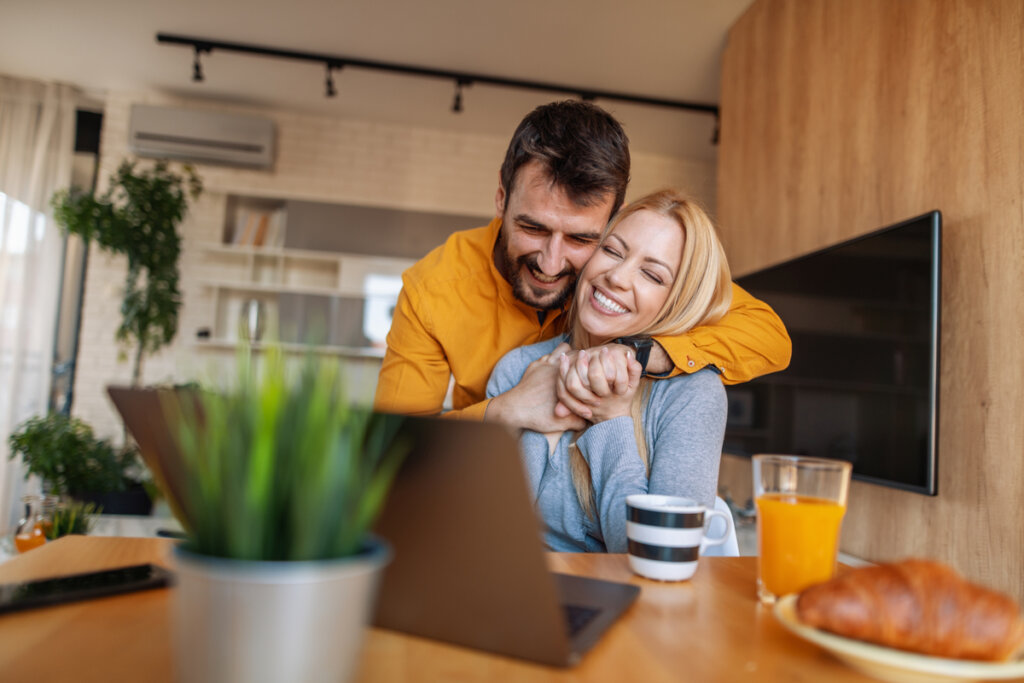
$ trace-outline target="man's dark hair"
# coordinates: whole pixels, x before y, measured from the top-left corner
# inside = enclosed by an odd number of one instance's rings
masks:
[[[590,206],[600,201],[610,193],[614,196],[613,213],[623,202],[630,173],[630,158],[627,136],[617,120],[598,106],[584,101],[566,100],[540,106],[527,115],[518,126],[509,145],[499,174],[507,196],[512,193],[517,173],[524,164],[536,160],[545,166],[553,184],[566,192],[571,201],[580,206]]]

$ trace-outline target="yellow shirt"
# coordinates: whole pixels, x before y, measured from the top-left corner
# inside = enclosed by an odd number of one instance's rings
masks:
[[[545,340],[561,332],[566,310],[541,312],[515,299],[512,288],[494,266],[492,252],[502,220],[495,218],[488,226],[455,233],[403,274],[403,284],[387,339],[388,346],[378,381],[375,402],[377,410],[416,415],[440,414],[451,376],[454,380],[451,416],[482,419],[486,410],[485,387],[494,365],[511,349]],[[696,328],[682,337],[657,337],[677,368],[672,374],[693,372],[711,364],[718,368],[725,384],[738,383],[787,367],[792,347],[784,326],[772,309],[734,284],[730,310],[717,324]]]

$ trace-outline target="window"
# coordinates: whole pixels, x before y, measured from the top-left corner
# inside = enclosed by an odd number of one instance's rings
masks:
[[[383,347],[386,341],[386,337],[391,325],[395,305],[402,286],[401,275],[372,273],[365,275],[363,289],[366,299],[363,322],[363,334],[370,342],[372,346]]]

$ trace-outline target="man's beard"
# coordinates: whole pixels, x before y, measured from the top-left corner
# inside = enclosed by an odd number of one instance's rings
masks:
[[[536,290],[523,277],[522,269],[527,268],[536,274],[543,274],[537,263],[536,256],[523,255],[513,261],[509,253],[504,230],[501,230],[495,249],[495,260],[499,271],[510,284],[517,300],[540,310],[554,310],[561,309],[573,294],[578,276],[577,272],[570,264],[557,277],[568,276],[562,291]]]

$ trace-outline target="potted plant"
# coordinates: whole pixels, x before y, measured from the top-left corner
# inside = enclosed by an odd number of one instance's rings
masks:
[[[124,161],[110,178],[108,190],[100,196],[75,190],[57,192],[52,199],[55,221],[69,233],[79,235],[87,243],[94,239],[103,250],[127,257],[127,273],[121,307],[122,321],[116,333],[117,341],[133,345],[132,386],[140,383],[142,357],[147,353],[153,353],[173,340],[177,330],[181,296],[178,286],[181,238],[176,229],[187,213],[189,197],[196,199],[202,191],[202,183],[190,165],[185,165],[181,175],[170,170],[167,161],[158,161],[150,169],[137,170],[135,162]]]
[[[354,668],[375,598],[379,574],[391,556],[388,547],[368,533],[409,444],[398,430],[402,418],[347,405],[337,359],[308,360],[294,373],[288,373],[279,349],[265,356],[262,371],[254,375],[245,359],[235,388],[225,392],[160,392],[169,423],[178,434],[182,477],[179,495],[165,491],[188,537],[174,552],[177,571],[175,630],[179,679],[193,681],[335,681],[348,679]]]
[[[95,516],[103,510],[93,503],[84,503],[79,501],[59,502],[53,510],[49,527],[46,531],[46,540],[55,540],[61,537],[72,534],[87,535],[93,526]]]
[[[94,503],[111,514],[149,514],[151,502],[143,487],[143,479],[140,475],[145,471],[134,448],[117,448],[107,441],[96,437],[91,427],[81,420],[61,413],[51,413],[31,418],[22,424],[9,436],[10,460],[20,456],[26,468],[26,479],[33,474],[41,478],[44,492],[67,498]]]

